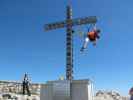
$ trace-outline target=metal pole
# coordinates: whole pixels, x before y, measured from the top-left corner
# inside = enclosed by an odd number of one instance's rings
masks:
[[[68,5],[67,8],[67,19],[68,23],[67,21],[67,26],[66,33],[67,31],[66,38],[66,79],[68,80],[72,80],[73,78],[73,39],[72,26],[71,22],[68,22],[72,20],[72,10],[71,5]]]

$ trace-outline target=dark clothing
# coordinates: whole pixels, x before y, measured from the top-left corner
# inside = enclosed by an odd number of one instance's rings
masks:
[[[132,97],[131,95],[130,100],[133,100],[133,96]]]
[[[29,97],[31,94],[29,88],[28,82],[23,82],[23,95],[27,94],[26,93],[26,90]]]

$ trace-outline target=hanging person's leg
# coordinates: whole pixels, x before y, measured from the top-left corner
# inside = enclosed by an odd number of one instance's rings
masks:
[[[90,38],[86,37],[83,45],[80,51],[83,52],[84,50],[85,48],[86,50],[89,40],[89,39]]]
[[[97,40],[93,41],[93,46],[96,46],[96,41]]]

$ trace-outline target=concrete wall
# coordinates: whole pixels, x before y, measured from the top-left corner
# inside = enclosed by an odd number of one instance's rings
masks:
[[[41,87],[40,100],[70,100],[70,82],[65,80],[64,81],[58,80],[60,81],[50,81],[45,84],[47,85],[42,85]]]
[[[41,85],[41,91],[39,92],[41,92],[40,96],[40,100],[53,100],[53,94],[52,85],[48,84],[44,84],[46,85]]]
[[[74,80],[72,83],[72,100],[92,100],[93,98],[93,94],[92,91],[93,93],[92,89],[92,85],[91,87],[92,82],[91,84],[89,80]]]
[[[55,81],[47,82],[46,85],[42,85],[41,87],[40,100],[92,100],[92,89],[91,84],[89,80],[73,80],[70,84],[70,81],[66,80],[57,80],[59,81]]]

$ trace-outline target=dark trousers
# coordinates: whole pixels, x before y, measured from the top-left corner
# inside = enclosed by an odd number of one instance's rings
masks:
[[[29,97],[31,94],[29,90],[29,88],[28,84],[24,83],[23,84],[23,95],[27,94],[26,93],[26,90]]]
[[[130,100],[133,100],[133,96],[132,97],[131,95]]]

